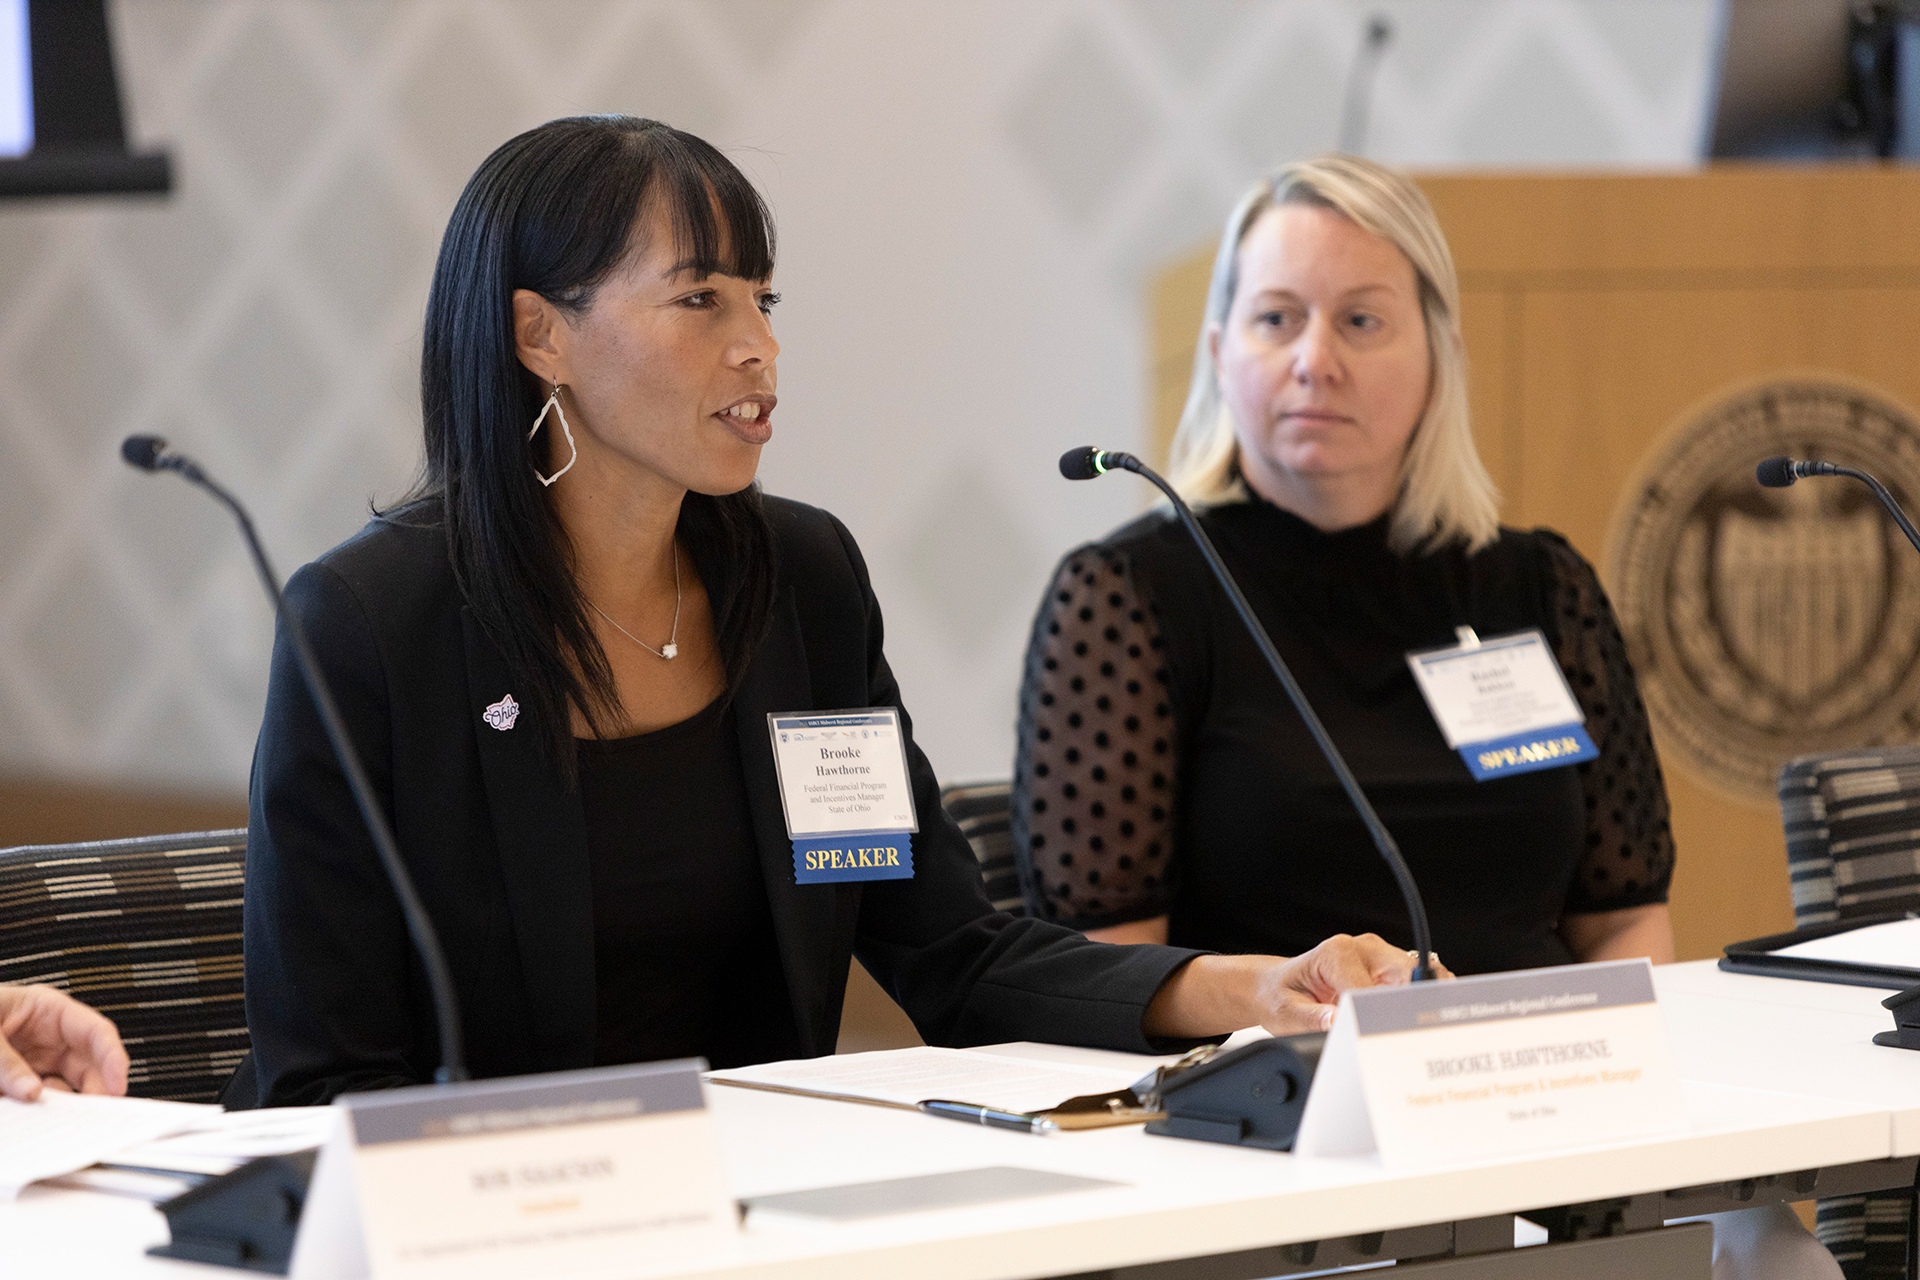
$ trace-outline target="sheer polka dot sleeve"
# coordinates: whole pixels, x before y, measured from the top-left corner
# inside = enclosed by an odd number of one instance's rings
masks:
[[[1029,912],[1083,930],[1156,917],[1168,911],[1177,748],[1163,637],[1153,609],[1120,555],[1094,546],[1074,553],[1063,562],[1038,613],[1026,660],[1020,700],[1019,742],[1013,792],[1013,825]]]
[[[1666,901],[1675,858],[1667,796],[1648,721],[1615,616],[1593,569],[1565,540],[1550,534],[1545,539],[1553,572],[1558,660],[1586,716],[1586,728],[1600,755],[1577,766],[1587,807],[1585,847],[1565,909],[1572,914],[1616,910]]]

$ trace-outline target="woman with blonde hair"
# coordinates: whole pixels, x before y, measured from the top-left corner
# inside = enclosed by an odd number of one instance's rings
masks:
[[[1454,265],[1430,205],[1407,178],[1359,158],[1335,155],[1289,165],[1255,187],[1232,211],[1218,253],[1171,471],[1404,853],[1427,899],[1435,951],[1459,974],[1626,957],[1674,958],[1666,897],[1674,859],[1665,788],[1620,632],[1594,571],[1559,534],[1500,527],[1496,491],[1473,446]],[[1066,556],[1036,618],[1023,681],[1013,821],[1030,912],[1110,942],[1167,942],[1228,952],[1296,953],[1324,936],[1367,931],[1405,946],[1413,940],[1397,888],[1338,783],[1175,518],[1162,509]],[[1464,626],[1487,638],[1536,628],[1543,632],[1584,714],[1597,759],[1477,783],[1440,733],[1410,674],[1406,653],[1450,645]],[[1715,1276],[1760,1280],[1840,1276],[1835,1262],[1783,1204],[1715,1215]]]
[[[1627,956],[1673,957],[1666,897],[1674,859],[1664,784],[1618,627],[1593,569],[1559,534],[1500,527],[1496,492],[1471,438],[1457,280],[1445,240],[1425,196],[1399,173],[1337,154],[1288,165],[1250,191],[1232,211],[1218,254],[1171,470],[1401,847],[1429,902],[1435,950],[1460,974]],[[1163,509],[1067,555],[1038,612],[1023,679],[1014,818],[1030,910],[1104,940],[1290,954],[1331,933],[1371,931],[1405,946],[1412,941],[1398,890],[1335,779],[1178,524]],[[1453,644],[1462,627],[1484,638],[1540,629],[1580,703],[1598,758],[1477,783],[1447,743],[1412,678],[1406,654]]]

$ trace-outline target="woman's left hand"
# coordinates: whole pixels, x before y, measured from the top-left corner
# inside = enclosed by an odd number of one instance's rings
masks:
[[[1371,934],[1357,936],[1334,935],[1300,956],[1201,956],[1176,971],[1150,1004],[1143,1026],[1149,1036],[1183,1038],[1219,1035],[1257,1024],[1276,1035],[1323,1031],[1331,1027],[1341,991],[1406,983],[1412,979],[1413,954]],[[1435,958],[1434,965],[1437,977],[1453,977]]]
[[[1415,954],[1392,945],[1372,933],[1358,936],[1334,935],[1299,957],[1273,960],[1260,993],[1259,1024],[1276,1035],[1328,1030],[1332,1026],[1340,994],[1347,990],[1411,982]],[[1453,978],[1435,955],[1432,959],[1436,977]]]

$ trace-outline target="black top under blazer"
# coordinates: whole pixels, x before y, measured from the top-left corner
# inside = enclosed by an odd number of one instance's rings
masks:
[[[327,676],[452,966],[471,1074],[488,1078],[594,1065],[596,996],[588,851],[581,799],[541,751],[529,711],[507,732],[488,727],[481,711],[517,689],[505,659],[461,600],[435,507],[424,504],[370,522],[362,532],[294,575],[286,594]],[[809,505],[767,498],[779,561],[771,626],[732,706],[756,840],[794,1016],[793,1057],[834,1051],[850,957],[857,956],[932,1044],[958,1045],[1027,1038],[1139,1051],[1160,1049],[1141,1034],[1142,1012],[1163,981],[1196,951],[1099,945],[1059,926],[993,911],[968,842],[941,808],[937,780],[901,712],[918,820],[912,880],[796,885],[765,716],[772,712],[901,705],[882,647],[882,619],[859,550],[839,520]],[[428,987],[397,906],[281,629],[254,763],[245,901],[246,1000],[259,1105],[322,1104],[337,1094],[430,1081],[440,1059]],[[726,573],[694,539],[689,549],[715,602],[726,599]],[[250,1101],[237,1081],[228,1105]]]

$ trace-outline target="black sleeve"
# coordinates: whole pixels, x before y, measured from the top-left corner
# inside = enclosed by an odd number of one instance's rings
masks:
[[[940,805],[938,782],[926,757],[912,741],[910,718],[900,708],[919,829],[913,840],[915,874],[911,880],[872,882],[863,888],[854,948],[861,962],[902,1007],[931,1045],[962,1045],[1026,1039],[1139,1052],[1164,1052],[1173,1046],[1147,1039],[1140,1027],[1146,1008],[1170,974],[1200,952],[1171,947],[1106,945],[1044,921],[995,912],[988,900],[971,846]],[[834,521],[863,598],[869,705],[900,707],[900,691],[883,654],[883,624],[861,555],[847,531]]]
[[[261,1101],[279,1105],[311,1104],[338,1093],[422,1083],[426,1075],[408,1061],[415,1029],[407,992],[417,968],[399,909],[307,689],[283,621],[276,638],[264,717],[252,768],[244,914],[246,1006]],[[391,740],[385,671],[367,618],[347,583],[322,564],[298,571],[286,588],[286,611],[300,620],[384,808],[391,814]]]
[[[1666,902],[1675,858],[1668,799],[1647,716],[1614,613],[1594,570],[1561,536],[1541,530],[1551,570],[1557,658],[1586,717],[1585,726],[1599,753],[1596,759],[1577,765],[1586,809],[1585,847],[1564,908],[1569,915],[1602,912]]]
[[[1173,728],[1165,644],[1157,611],[1123,553],[1094,544],[1064,558],[1037,612],[1024,664],[1013,794],[1013,835],[1029,912],[1081,930],[1165,916],[1170,908],[1175,852],[1173,817],[1180,742]]]

